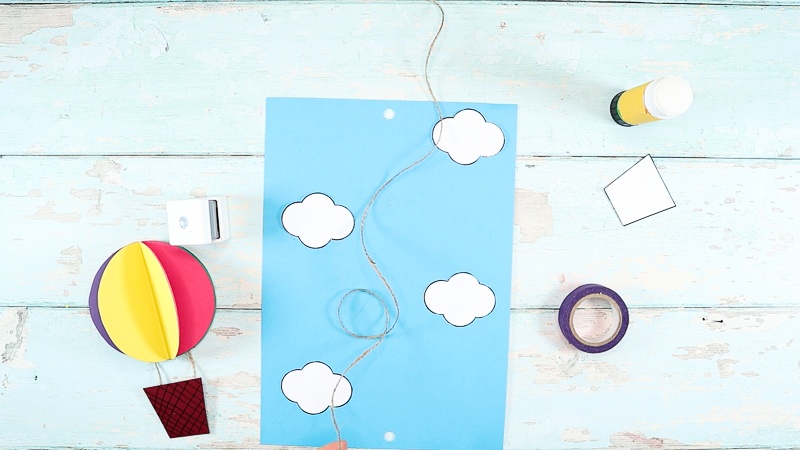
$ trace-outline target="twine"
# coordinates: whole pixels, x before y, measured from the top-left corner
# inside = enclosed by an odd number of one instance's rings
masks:
[[[340,375],[332,391],[330,407],[331,419],[337,436],[338,450],[343,450],[340,428],[336,418],[335,409],[335,394],[346,374],[381,344],[386,337],[394,328],[399,320],[400,308],[396,294],[369,251],[365,241],[365,226],[368,215],[373,205],[381,193],[396,179],[404,173],[414,168],[430,157],[436,148],[435,143],[427,153],[395,174],[383,183],[373,194],[360,217],[359,232],[362,251],[369,264],[391,296],[392,302],[395,312],[394,319],[392,320],[388,305],[380,295],[368,289],[361,288],[353,289],[344,294],[339,301],[337,309],[337,316],[338,322],[343,331],[350,336],[359,339],[376,340],[373,344],[352,361]],[[381,333],[369,335],[361,334],[352,331],[342,321],[342,306],[351,295],[362,293],[377,300],[384,310],[384,327]],[[437,0],[428,0],[438,8],[441,18],[437,31],[429,45],[424,64],[424,79],[427,91],[433,102],[440,122],[443,118],[440,106],[431,87],[428,72],[429,63],[433,50],[445,24],[445,12]],[[439,126],[439,136],[443,127]]]
[[[196,366],[195,361],[190,351],[187,352],[188,358],[192,366],[194,379],[195,378],[197,378],[197,370]]]
[[[195,361],[190,351],[187,352],[188,358],[192,366],[194,379],[195,378],[197,378],[197,370]],[[155,366],[159,381],[159,385],[163,384],[162,376],[161,372],[160,367],[157,362],[154,362],[154,366]]]

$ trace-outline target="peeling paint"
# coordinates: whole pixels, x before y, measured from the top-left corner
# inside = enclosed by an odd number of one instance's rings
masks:
[[[35,220],[53,220],[59,223],[63,223],[78,222],[81,216],[77,213],[57,213],[54,211],[55,203],[54,201],[48,201],[45,205],[39,206],[33,214],[26,216],[27,218]]]
[[[89,200],[94,201],[99,199],[101,195],[102,191],[98,189],[89,188],[85,189],[76,189],[74,188],[70,190],[70,195],[83,200]]]
[[[685,449],[704,448],[708,449],[720,447],[721,443],[711,442],[704,442],[692,444],[685,444],[673,439],[660,438],[656,437],[648,437],[641,433],[625,432],[613,433],[609,438],[611,445],[607,449],[612,450],[623,449],[632,450],[661,449]]]
[[[16,310],[16,314],[18,319],[13,332],[8,333],[14,335],[14,339],[12,341],[5,344],[4,350],[0,356],[0,362],[5,363],[15,358],[18,351],[22,343],[22,336],[24,327],[27,320],[27,308]]]
[[[230,441],[213,441],[203,444],[198,444],[196,448],[207,449],[241,449],[250,450],[260,448],[265,448],[260,443],[259,438],[244,438],[241,443]]]
[[[240,371],[230,375],[221,377],[213,378],[209,380],[209,384],[221,389],[239,389],[256,388],[260,386],[260,377],[252,374]]]
[[[627,382],[630,378],[627,372],[607,362],[602,361],[586,360],[571,347],[566,347],[556,352],[541,353],[537,347],[532,347],[511,353],[510,357],[516,359],[532,359],[536,370],[534,384],[557,384],[569,379],[583,375],[588,383],[600,385],[609,383],[620,384]],[[600,388],[596,386],[592,390],[599,390]]]
[[[732,376],[736,373],[732,367],[740,361],[729,359],[718,359],[717,362],[719,370],[720,378],[727,378]]]
[[[742,295],[739,295],[739,296],[720,298],[718,300],[719,303],[723,305],[737,305],[742,304],[746,302],[746,297]]]
[[[20,5],[1,5],[0,10],[0,44],[23,44],[23,38],[42,29],[67,27],[74,25],[73,12],[77,7],[70,5],[38,5],[34,6]]]
[[[9,308],[4,310],[0,314],[0,330],[8,330],[10,331],[0,333],[0,360],[0,364],[8,365],[17,368],[30,368],[34,365],[24,359],[28,333],[27,325],[28,317],[28,308]]]
[[[121,224],[122,222],[121,218],[117,218],[112,221],[113,222],[107,223],[94,223],[90,224],[94,227],[103,226],[117,226]]]
[[[515,192],[515,217],[520,231],[521,237],[520,241],[524,243],[531,243],[535,242],[544,236],[553,236],[553,215],[552,208],[548,201],[549,194],[536,192],[525,189],[518,188]]]
[[[725,354],[729,352],[729,344],[710,343],[701,347],[678,347],[678,349],[687,352],[684,354],[674,354],[675,357],[682,360],[697,359],[710,359],[715,356]]]
[[[622,36],[641,36],[645,34],[645,29],[642,24],[626,23],[612,23],[607,20],[601,19],[599,21],[608,28],[617,32]]]
[[[221,327],[217,328],[213,328],[209,331],[220,337],[225,337],[225,338],[237,336],[243,334],[239,328],[231,327]]]
[[[698,425],[728,422],[743,424],[750,428],[755,429],[762,427],[790,427],[795,429],[800,428],[800,417],[796,412],[796,406],[783,406],[768,402],[743,402],[735,408],[711,408],[708,412],[694,418]]]
[[[230,417],[232,421],[243,425],[247,427],[258,427],[260,421],[258,417],[254,417],[247,415],[242,414],[238,414]]]
[[[89,217],[96,217],[101,215],[102,213],[102,204],[100,204],[99,199],[97,204],[93,205],[87,210],[86,215]]]
[[[153,186],[149,186],[142,190],[133,190],[133,194],[135,195],[146,196],[159,196],[163,195],[161,189],[161,188]]]
[[[27,193],[23,195],[5,194],[0,193],[0,196],[16,198],[31,198],[42,197],[42,193],[40,189],[32,189],[27,192]]]
[[[55,35],[49,42],[57,46],[67,46],[67,36],[65,35]]]
[[[734,29],[730,31],[726,32],[720,32],[716,33],[716,37],[721,37],[725,39],[730,39],[734,37],[747,36],[752,34],[756,34],[768,28],[766,24],[762,23],[757,23],[750,27],[745,27]]]
[[[191,17],[214,16],[224,15],[241,12],[252,12],[252,9],[245,6],[233,5],[229,8],[216,8],[214,4],[194,3],[170,3],[158,7],[157,11],[162,14],[170,16],[187,16]]]
[[[585,428],[568,428],[561,432],[561,439],[566,442],[576,443],[587,442],[597,440],[592,438],[592,436],[589,430]]]
[[[605,382],[610,381],[616,384],[621,384],[629,381],[630,377],[626,372],[615,366],[607,362],[595,361],[588,361],[585,363],[586,369],[586,377],[589,382],[599,384]]]
[[[123,169],[121,165],[110,159],[102,159],[104,160],[99,160],[94,163],[93,168],[85,172],[88,177],[99,178],[103,184],[122,185],[123,181],[120,174]]]
[[[189,195],[195,198],[202,198],[207,196],[205,187],[199,187],[192,189],[189,193]]]
[[[61,251],[62,258],[57,259],[57,263],[67,267],[69,275],[78,275],[83,261],[82,258],[82,249],[78,246],[73,246]]]

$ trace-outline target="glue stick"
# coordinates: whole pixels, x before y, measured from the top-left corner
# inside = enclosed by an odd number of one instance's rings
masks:
[[[656,79],[631,89],[619,93],[612,99],[610,107],[611,116],[617,124],[628,127],[654,121],[672,118],[686,112],[693,100],[692,89],[686,81],[679,77],[672,76]]]

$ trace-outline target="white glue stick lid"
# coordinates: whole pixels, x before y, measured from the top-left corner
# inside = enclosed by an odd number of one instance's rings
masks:
[[[693,94],[690,85],[682,78],[675,76],[669,76],[654,80],[645,87],[644,98],[645,106],[648,112],[653,116],[659,119],[668,119],[679,115],[687,111],[693,100]]]

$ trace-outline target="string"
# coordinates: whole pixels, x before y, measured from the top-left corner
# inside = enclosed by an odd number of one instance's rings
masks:
[[[188,351],[187,353],[189,361],[191,362],[193,373],[194,378],[197,378],[197,371],[195,361],[191,353],[191,351]]]
[[[191,353],[191,351],[188,351],[187,354],[193,370],[194,378],[197,378],[197,372],[196,363]],[[159,380],[159,385],[163,384],[162,376],[160,368],[158,364],[159,363],[154,362],[154,365],[156,369]]]
[[[391,296],[395,314],[392,320],[388,305],[380,295],[368,289],[360,288],[350,290],[340,298],[337,309],[337,319],[341,328],[351,337],[376,341],[352,361],[340,375],[331,395],[330,411],[332,421],[337,437],[338,450],[343,450],[340,428],[336,418],[335,409],[335,393],[348,372],[379,346],[396,325],[400,315],[400,307],[398,299],[391,285],[368,250],[365,239],[365,230],[366,220],[373,205],[381,193],[396,179],[406,172],[414,168],[430,157],[436,148],[435,143],[426,154],[396,173],[382,184],[374,193],[370,199],[360,217],[359,232],[362,251],[369,264]],[[384,326],[382,333],[367,335],[354,332],[345,325],[342,319],[342,306],[351,295],[362,293],[377,300],[383,309],[384,313]],[[445,12],[437,0],[428,0],[436,6],[440,13],[440,22],[437,30],[428,48],[424,65],[424,79],[427,91],[435,106],[438,118],[441,122],[443,115],[439,104],[431,87],[428,71],[431,55],[445,24]],[[443,126],[439,126],[439,137],[441,134]]]
[[[158,363],[154,363],[158,375],[159,381],[159,385],[163,384],[160,368],[159,369]]]

